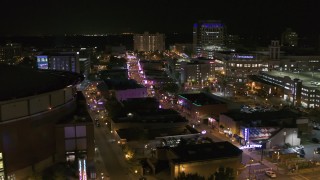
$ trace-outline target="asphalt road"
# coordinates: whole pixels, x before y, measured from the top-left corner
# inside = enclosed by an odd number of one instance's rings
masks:
[[[107,130],[105,126],[100,126],[102,127],[95,127],[95,141],[98,148],[99,154],[100,152],[100,158],[97,160],[101,159],[102,161],[100,165],[103,165],[107,171],[106,175],[107,174],[108,174],[111,180],[129,179],[128,172],[128,168],[123,157],[123,153],[119,146],[114,142],[111,140],[113,139],[111,135]]]

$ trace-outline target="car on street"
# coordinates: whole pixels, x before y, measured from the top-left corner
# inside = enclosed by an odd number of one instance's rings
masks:
[[[275,172],[273,171],[267,170],[269,171],[265,171],[265,173],[268,177],[272,178],[276,178],[277,177]]]

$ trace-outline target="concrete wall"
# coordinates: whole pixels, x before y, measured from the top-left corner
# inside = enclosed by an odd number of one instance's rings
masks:
[[[0,102],[0,122],[2,121],[6,121],[29,116],[39,113],[47,111],[58,106],[60,106],[69,101],[73,99],[74,93],[73,88],[75,88],[71,86],[64,89],[63,89],[34,96],[27,97],[19,99],[16,99],[8,101],[4,101]]]
[[[267,149],[271,148],[274,146],[282,146],[286,143],[288,143],[291,145],[295,146],[300,145],[302,139],[298,138],[298,129],[296,128],[285,128],[283,129],[282,129],[275,135],[271,138],[270,139],[266,146]]]
[[[22,100],[24,101],[19,101],[6,104],[2,105],[1,106],[1,120],[8,120],[23,117],[28,116],[29,112],[28,111],[28,101],[26,100]]]
[[[73,89],[70,85],[69,87],[66,87],[65,90],[65,102],[67,102],[73,98]]]
[[[29,100],[30,114],[34,114],[39,113],[43,111],[47,111],[49,109],[50,105],[50,100],[48,95],[44,95],[42,96],[38,96]]]
[[[51,106],[52,108],[63,104],[65,101],[64,90],[58,90],[60,91],[55,91],[51,93]]]
[[[225,129],[230,128],[230,130],[231,130],[233,134],[240,134],[240,128],[237,124],[237,122],[236,122],[231,118],[230,117],[223,114],[222,113],[219,117],[220,123],[219,121],[219,125],[223,125]]]

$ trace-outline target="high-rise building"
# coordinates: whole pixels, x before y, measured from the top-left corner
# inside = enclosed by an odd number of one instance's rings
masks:
[[[21,45],[16,43],[9,43],[4,46],[0,46],[0,63],[11,64],[15,64],[15,59],[21,57],[22,52],[21,47]]]
[[[298,45],[298,34],[290,29],[291,28],[287,28],[285,32],[283,32],[281,38],[281,42],[282,46],[286,46],[295,47]]]
[[[137,51],[161,51],[165,50],[165,36],[166,35],[157,33],[155,34],[149,34],[148,32],[144,32],[144,34],[135,34],[133,38],[134,38],[134,50]]]
[[[201,51],[204,49],[217,49],[221,48],[224,44],[225,26],[220,21],[214,20],[209,20],[205,21],[200,21],[194,24],[193,27],[193,40],[194,52],[197,57],[201,56]]]

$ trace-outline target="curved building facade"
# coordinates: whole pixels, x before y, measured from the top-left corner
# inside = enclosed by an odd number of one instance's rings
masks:
[[[55,151],[56,147],[55,134],[55,126],[58,121],[71,114],[76,110],[76,91],[75,86],[79,80],[80,76],[75,74],[50,71],[46,72],[42,71],[12,69],[12,67],[0,67],[1,77],[3,77],[5,71],[7,79],[0,78],[0,83],[7,83],[6,90],[0,90],[1,95],[0,98],[0,133],[1,137],[0,142],[0,179],[23,179],[26,175],[51,165],[55,162]],[[10,93],[4,94],[8,89],[14,91],[20,88],[19,79],[14,78],[18,72],[20,78],[30,78],[28,82],[24,81],[23,83],[30,85],[21,89],[26,92],[20,93],[19,98],[13,97]],[[55,86],[46,85],[54,82]],[[27,96],[20,96],[22,94]]]

